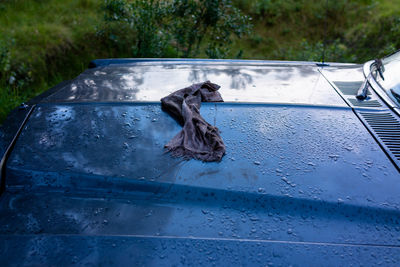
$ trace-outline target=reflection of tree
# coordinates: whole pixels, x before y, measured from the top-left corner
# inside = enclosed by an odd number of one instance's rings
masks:
[[[192,83],[208,80],[211,75],[217,76],[224,75],[230,78],[230,85],[231,89],[245,90],[248,84],[253,83],[256,76],[265,76],[262,78],[267,79],[268,74],[273,75],[275,80],[280,79],[278,80],[284,81],[292,79],[297,75],[301,77],[306,77],[311,75],[315,75],[316,69],[312,66],[300,66],[278,65],[253,65],[245,64],[247,65],[236,64],[232,66],[223,63],[220,65],[212,65],[214,64],[204,65],[197,64],[191,66],[191,71],[188,78],[189,82]]]
[[[193,66],[189,75],[189,81],[192,83],[208,80],[209,75],[217,75],[215,76],[224,75],[229,76],[231,81],[230,85],[232,89],[245,89],[247,84],[253,83],[252,75],[242,72],[240,67],[232,67],[226,66],[226,68],[222,69],[217,66],[213,68],[213,64],[205,68],[199,68],[199,66]]]
[[[111,101],[115,100],[119,101],[130,100],[136,100],[136,96],[139,91],[138,87],[145,82],[144,76],[149,70],[150,66],[131,67],[127,68],[126,66],[109,66],[99,69],[88,69],[67,85],[46,100],[51,101]]]
[[[172,84],[190,84],[207,80],[213,80],[219,76],[220,80],[224,80],[224,84],[234,90],[245,90],[250,85],[255,83],[274,82],[280,83],[293,82],[299,79],[314,75],[318,72],[315,66],[309,65],[277,64],[255,63],[251,61],[245,62],[236,62],[222,61],[218,63],[211,61],[156,61],[142,64],[124,65],[113,65],[87,70],[60,90],[50,96],[46,101],[93,101],[134,101],[140,99],[140,91],[151,84],[152,89],[163,88],[163,82],[170,82]],[[160,70],[164,74],[158,73]]]
[[[253,80],[251,75],[244,73],[240,73],[242,72],[238,69],[230,69],[226,71],[227,74],[232,77],[231,80],[231,88],[236,89],[244,89],[246,86],[246,84],[252,83]]]
[[[132,79],[132,82],[133,80],[136,87],[137,87],[143,84],[144,82],[144,74],[149,71],[150,68],[147,66],[142,66],[144,65],[137,67],[136,66],[128,68],[129,69],[124,69],[124,72],[120,71],[119,76],[122,73],[129,75]],[[121,78],[122,79],[124,75],[122,75]]]

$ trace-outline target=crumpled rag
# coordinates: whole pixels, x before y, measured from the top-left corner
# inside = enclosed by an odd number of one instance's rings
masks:
[[[183,89],[176,91],[161,99],[162,109],[167,112],[177,120],[183,127],[179,133],[165,145],[167,151],[171,152],[173,156],[189,158],[193,158],[207,162],[216,161],[220,161],[225,153],[225,146],[217,127],[210,125],[200,114],[200,110],[201,102],[224,102],[218,90],[220,86],[207,81],[206,82],[194,84]]]

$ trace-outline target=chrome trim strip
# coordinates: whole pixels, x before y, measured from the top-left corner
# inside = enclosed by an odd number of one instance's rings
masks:
[[[4,192],[5,188],[5,180],[6,164],[9,157],[12,151],[19,136],[27,122],[30,116],[35,108],[36,105],[32,105],[29,111],[26,115],[18,130],[14,136],[11,142],[7,148],[0,162],[0,197],[3,192]]]

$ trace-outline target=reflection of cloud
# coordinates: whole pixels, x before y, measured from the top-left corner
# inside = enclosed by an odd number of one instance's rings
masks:
[[[236,89],[242,89],[246,88],[246,85],[251,83],[252,81],[252,75],[251,75],[244,73],[243,73],[239,70],[232,70],[234,71],[230,71],[229,75],[232,77],[231,82],[231,88]]]
[[[130,65],[114,65],[102,67],[98,69],[91,69],[87,70],[58,92],[49,97],[49,101],[156,101],[174,91],[188,86],[192,84],[209,80],[222,86],[220,91],[225,101],[240,102],[264,102],[321,104],[338,105],[344,105],[342,100],[325,79],[318,79],[320,74],[315,66],[307,65],[253,64],[202,62],[192,64],[188,63],[144,62]]]
[[[196,66],[192,68],[188,79],[192,83],[197,83],[203,81],[210,80],[215,81],[215,78],[211,79],[212,76],[216,76],[223,77],[230,80],[230,89],[245,89],[248,84],[252,83],[252,79],[253,75],[252,73],[246,73],[246,69],[242,69],[237,67],[231,68],[233,67],[221,68],[223,69],[215,68],[199,68]]]

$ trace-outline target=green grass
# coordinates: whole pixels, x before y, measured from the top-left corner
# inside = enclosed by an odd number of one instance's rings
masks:
[[[6,118],[7,115],[10,110],[17,106],[22,102],[26,101],[27,97],[25,96],[20,95],[17,91],[13,90],[10,90],[10,91],[2,89],[1,91],[0,89],[0,118]]]
[[[91,0],[54,0],[32,1],[15,0],[3,2],[3,11],[0,20],[0,31],[3,37],[11,38],[15,39],[16,43],[12,50],[13,55],[16,59],[31,60],[35,60],[47,54],[47,51],[59,46],[63,46],[82,38],[83,35],[94,31],[98,21],[103,17],[99,11],[101,1]]]
[[[375,1],[371,0],[357,0],[353,1],[337,0],[322,1],[304,0],[262,0],[258,1],[237,0],[235,1],[254,17],[254,34],[248,37],[237,41],[235,45],[245,50],[246,58],[258,58],[288,60],[321,60],[319,53],[320,45],[325,42],[329,49],[326,60],[343,62],[354,61],[361,62],[365,59],[358,56],[357,51],[352,51],[346,33],[364,23],[374,23],[370,18],[373,14],[380,18],[384,14],[391,14],[395,13],[390,8],[394,1],[388,0]],[[262,5],[256,5],[257,2],[264,3],[264,10]]]
[[[102,5],[105,1],[94,0],[0,0],[0,124],[12,108],[64,80],[73,78],[84,70],[93,58],[126,57],[132,56],[130,46],[123,43],[110,41],[109,35],[98,35],[98,31],[104,23]],[[351,61],[360,62],[400,48],[400,22],[393,27],[392,24],[400,19],[400,6],[397,0],[358,0],[354,1],[334,0],[325,1],[309,0],[233,0],[233,2],[253,18],[254,27],[252,34],[244,38],[235,38],[229,56],[233,58],[238,57],[256,59],[309,60],[321,60],[321,44],[325,39],[328,45],[326,61]],[[8,51],[7,58],[10,64],[1,64],[1,51]],[[9,84],[10,76],[14,76],[19,84]],[[205,53],[200,53],[198,57],[205,57]]]
[[[393,14],[400,14],[400,4],[398,0],[380,0],[382,1],[377,1],[377,5],[378,13],[380,16],[385,16]]]
[[[32,79],[28,84],[16,87],[8,84],[8,79],[11,74],[3,69],[0,82],[0,122],[4,120],[8,112],[14,107],[65,79],[70,79],[78,74],[86,68],[88,62],[98,56],[105,55],[96,48],[94,35],[96,31],[96,27],[104,16],[100,10],[102,1],[92,0],[10,0],[0,2],[0,42],[7,44],[10,53],[11,69],[18,70],[23,64],[27,70],[22,72],[21,75],[30,75]]]

